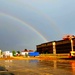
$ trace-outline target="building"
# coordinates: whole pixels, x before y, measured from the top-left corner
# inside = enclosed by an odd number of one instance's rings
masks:
[[[9,51],[5,51],[2,53],[3,57],[7,57],[5,58],[9,57],[13,57],[12,53]]]
[[[21,55],[24,56],[27,54],[28,56],[28,52],[21,52]]]
[[[43,43],[41,44],[36,46],[37,53],[38,52],[41,54],[47,54],[45,53],[53,54],[57,54],[66,53],[70,53],[70,51],[75,51],[75,38],[72,39],[68,40],[70,39],[65,40],[53,41],[45,43]]]

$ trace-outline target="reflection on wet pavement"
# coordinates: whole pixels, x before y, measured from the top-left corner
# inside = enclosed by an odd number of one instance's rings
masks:
[[[1,66],[0,67],[0,75],[15,75],[12,73],[8,72],[8,71],[5,67]]]
[[[1,60],[0,63],[0,65],[5,67],[7,70],[15,75],[75,75],[75,61],[73,60],[74,61],[70,60]]]

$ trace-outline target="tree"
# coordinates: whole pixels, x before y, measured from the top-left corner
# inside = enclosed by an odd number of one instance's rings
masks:
[[[20,54],[20,51],[17,51],[18,54]]]
[[[29,50],[25,49],[23,50],[26,52]]]
[[[14,49],[12,52],[13,56],[16,56],[16,51]]]

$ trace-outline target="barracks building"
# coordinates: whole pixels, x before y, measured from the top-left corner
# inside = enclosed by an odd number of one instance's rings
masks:
[[[56,41],[52,41],[50,42],[44,43],[37,45],[36,46],[37,52],[39,52],[41,54],[47,54],[45,53],[49,54],[47,53],[52,54],[57,54],[66,53],[70,53],[70,51],[75,51],[75,38],[74,38],[70,40],[69,39]]]

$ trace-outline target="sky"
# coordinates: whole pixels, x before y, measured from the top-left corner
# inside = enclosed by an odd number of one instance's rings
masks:
[[[10,50],[8,51],[17,50],[15,51],[27,49],[30,50],[36,50],[36,45],[38,45],[42,43],[53,41],[55,41],[62,40],[63,36],[67,34],[70,34],[75,35],[75,0],[0,0],[0,49],[4,51]]]

